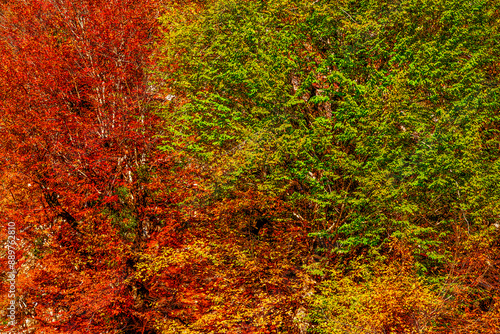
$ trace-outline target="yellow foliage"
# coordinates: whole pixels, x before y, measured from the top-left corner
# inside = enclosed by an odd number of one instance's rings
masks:
[[[403,254],[402,258],[392,260],[387,262],[379,261],[366,265],[357,264],[353,271],[346,275],[338,271],[332,273],[332,277],[321,285],[321,294],[314,297],[312,304],[312,318],[320,323],[315,331],[322,333],[393,333],[397,334],[408,333],[427,333],[435,314],[441,309],[442,302],[438,295],[423,283],[414,272],[411,258]]]

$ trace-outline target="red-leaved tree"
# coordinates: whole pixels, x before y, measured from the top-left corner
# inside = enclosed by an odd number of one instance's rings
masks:
[[[176,248],[179,242],[175,236],[176,211],[172,207],[182,200],[182,192],[159,191],[159,183],[166,189],[182,174],[171,173],[174,157],[155,154],[157,143],[154,136],[157,119],[149,107],[155,94],[145,69],[148,64],[157,27],[158,6],[155,0],[14,0],[0,4],[0,99],[1,165],[2,179],[10,199],[3,202],[2,216],[17,223],[19,241],[17,286],[18,326],[39,332],[98,333],[110,332],[135,333],[155,333],[153,304],[149,298],[149,291],[135,272],[142,253],[158,237],[162,243]]]

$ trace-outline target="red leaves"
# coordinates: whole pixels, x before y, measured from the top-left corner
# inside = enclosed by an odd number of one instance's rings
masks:
[[[74,189],[75,182],[92,185],[92,189],[79,188],[84,191],[98,192],[106,197],[113,196],[112,189],[121,180],[129,178],[133,169],[132,165],[144,163],[144,155],[151,147],[150,117],[145,119],[147,98],[143,68],[148,56],[147,44],[150,40],[152,22],[147,22],[150,3],[125,1],[119,3],[109,2],[81,1],[76,5],[71,1],[40,1],[25,4],[17,1],[3,9],[8,13],[2,34],[4,42],[1,55],[5,65],[0,73],[3,91],[8,91],[0,106],[5,124],[3,132],[13,146],[7,152],[17,161],[22,161],[44,190],[62,188],[60,201],[69,196],[73,202],[83,194]],[[133,156],[123,155],[124,151],[134,152]]]
[[[62,332],[105,332],[111,328],[130,326],[145,327],[141,319],[135,320],[133,314],[143,313],[147,305],[137,302],[145,296],[129,294],[137,282],[132,280],[137,254],[145,241],[161,222],[156,216],[161,216],[164,209],[162,196],[152,197],[155,186],[150,179],[154,164],[152,152],[157,143],[153,136],[156,119],[148,110],[149,94],[147,90],[148,77],[144,69],[149,60],[150,45],[156,29],[155,1],[113,0],[109,1],[79,0],[32,0],[28,1],[14,1],[1,5],[2,19],[0,30],[0,82],[1,148],[5,161],[2,171],[22,174],[32,186],[27,192],[30,196],[16,197],[10,209],[18,212],[19,225],[26,225],[28,232],[25,241],[30,259],[24,267],[19,288],[25,300],[39,304],[33,311],[37,316],[37,330],[52,328]],[[38,284],[44,287],[45,293],[37,292]]]

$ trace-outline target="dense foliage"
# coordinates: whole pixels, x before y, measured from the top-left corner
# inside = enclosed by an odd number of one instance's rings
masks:
[[[236,0],[182,1],[17,0],[1,5],[0,46],[0,94],[2,213],[5,220],[19,224],[18,328],[43,333],[426,333],[493,333],[500,330],[500,133],[499,73],[500,4],[493,0],[309,1],[287,0],[248,1]],[[7,241],[7,227],[0,234]]]

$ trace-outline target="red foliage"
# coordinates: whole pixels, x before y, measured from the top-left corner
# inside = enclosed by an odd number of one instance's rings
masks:
[[[147,109],[153,95],[145,68],[148,63],[156,30],[157,5],[154,0],[15,0],[1,5],[0,44],[0,95],[2,172],[19,174],[18,187],[25,189],[25,195],[13,199],[4,215],[17,222],[23,242],[26,261],[20,269],[18,291],[25,305],[17,317],[37,319],[33,328],[38,331],[77,332],[104,332],[118,328],[125,332],[154,332],[148,321],[147,290],[133,277],[140,250],[163,228],[170,231],[176,212],[163,209],[176,198],[156,191],[157,182],[167,182],[157,170],[160,164],[165,171],[173,164],[170,157],[153,157],[157,143],[152,134],[158,119]],[[173,234],[166,239],[174,247],[177,242]]]

